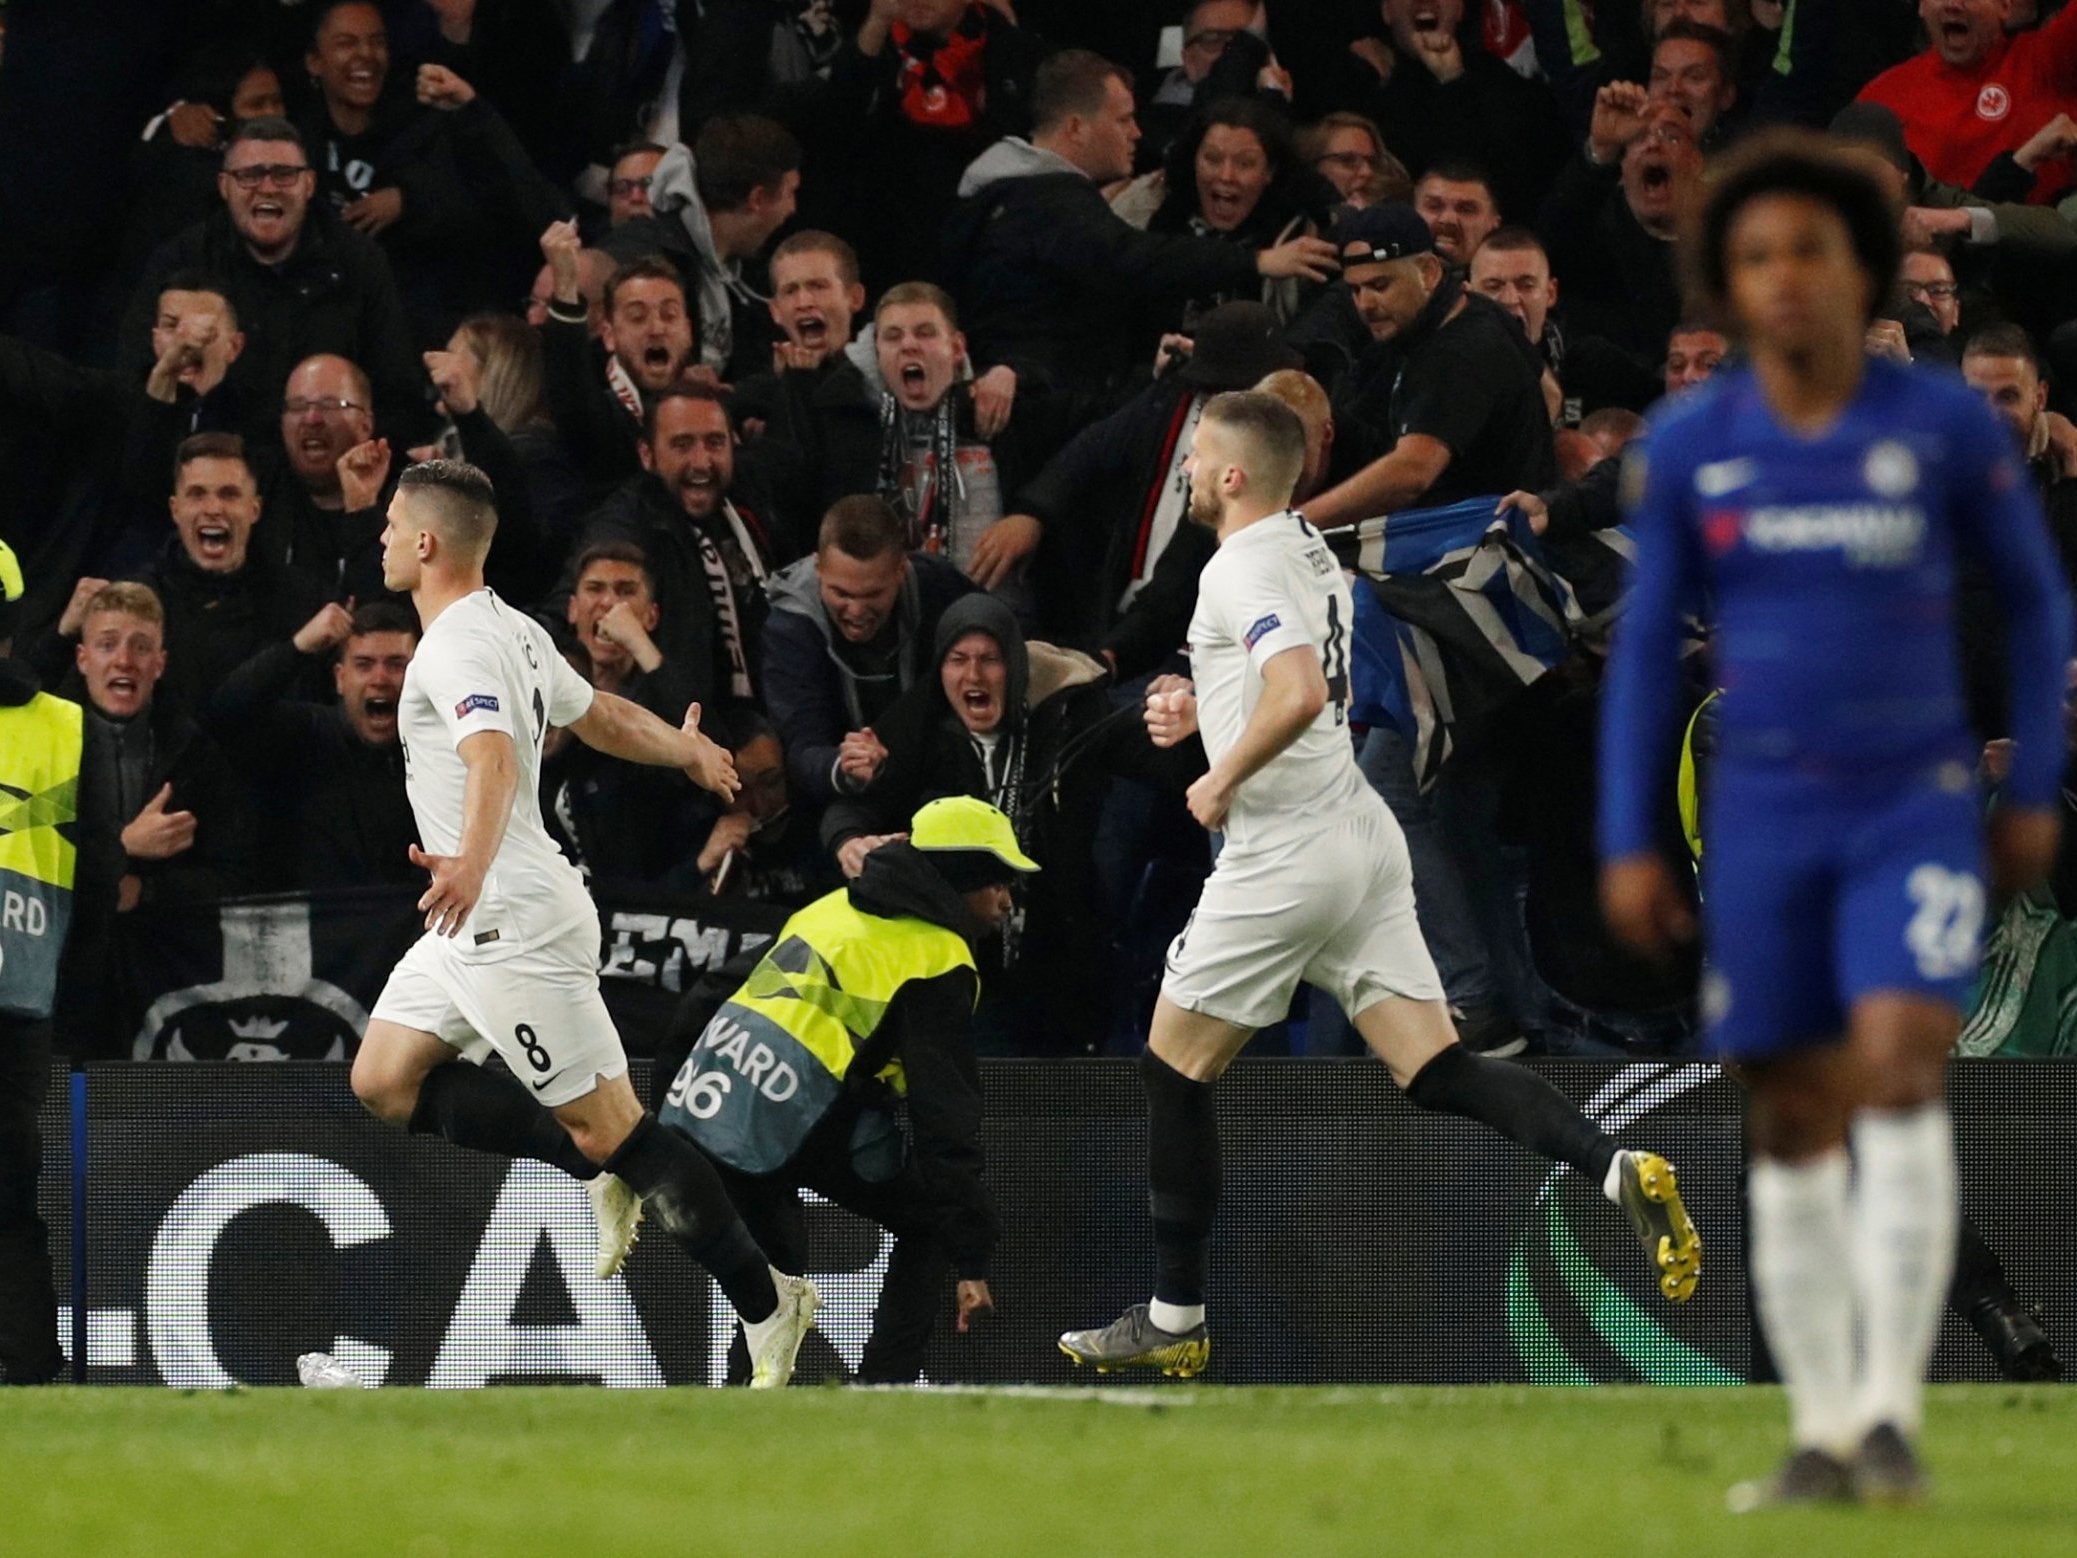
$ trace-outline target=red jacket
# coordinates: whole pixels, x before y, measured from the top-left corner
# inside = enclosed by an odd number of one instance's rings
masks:
[[[2002,38],[1975,67],[1965,70],[1949,66],[1931,49],[1877,76],[1860,93],[1861,100],[1882,103],[1900,116],[1908,146],[1932,178],[1967,188],[1998,153],[2016,150],[2060,112],[2077,112],[2077,5],[2072,5],[2039,28]],[[2030,199],[2041,203],[2060,194],[2072,181],[2066,164],[2048,163],[2037,176]]]

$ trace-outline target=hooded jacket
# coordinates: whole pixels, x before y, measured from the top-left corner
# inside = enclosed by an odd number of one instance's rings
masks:
[[[1000,987],[1023,1050],[1086,1049],[1102,1038],[1095,1009],[1109,998],[1104,931],[1092,906],[1101,901],[1091,845],[1111,778],[1132,778],[1178,794],[1206,770],[1206,757],[1197,737],[1165,751],[1152,745],[1137,704],[1114,708],[1102,664],[1089,656],[1025,639],[1007,605],[992,596],[975,593],[946,609],[935,637],[934,671],[962,636],[984,632],[1001,647],[1005,663],[1004,710],[992,752],[967,730],[934,674],[912,689],[877,727],[890,754],[866,793],[834,802],[824,817],[823,838],[832,852],[854,837],[901,831],[920,805],[951,794],[985,798],[1011,816],[1021,845],[1042,868],[1022,886],[1023,915],[1007,939],[984,950],[983,978],[993,992],[998,969],[1009,977]],[[868,867],[886,850],[867,855]]]
[[[889,626],[895,636],[894,673],[881,684],[865,678],[842,649],[821,599],[813,554],[775,574],[767,590],[771,608],[763,629],[763,684],[766,706],[785,750],[789,779],[798,795],[819,806],[856,789],[837,769],[838,750],[845,735],[873,724],[898,695],[929,674],[926,657],[946,607],[977,588],[942,557],[913,552]]]
[[[651,173],[650,197],[656,216],[626,222],[603,237],[600,245],[620,263],[659,252],[676,264],[686,278],[688,302],[696,315],[698,360],[732,383],[769,367],[773,330],[767,299],[745,280],[740,262],[722,260],[717,251],[712,223],[697,190],[697,167],[691,150],[682,144],[673,144]]]
[[[1136,369],[1149,358],[1160,325],[1159,306],[1202,295],[1254,295],[1259,283],[1253,252],[1216,239],[1142,232],[1114,212],[1090,177],[1055,153],[1012,135],[991,146],[966,169],[959,184],[960,203],[947,226],[945,269],[977,362],[1008,363],[1021,375],[1042,374],[1050,383],[1115,403]]]

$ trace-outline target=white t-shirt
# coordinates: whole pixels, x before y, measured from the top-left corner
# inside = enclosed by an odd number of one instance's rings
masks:
[[[580,876],[542,826],[538,797],[542,739],[548,726],[568,726],[590,710],[594,690],[561,658],[544,627],[483,589],[448,606],[426,631],[406,673],[397,722],[406,759],[407,789],[422,847],[430,855],[459,853],[467,768],[457,749],[466,737],[484,731],[504,732],[514,740],[519,771],[509,821],[476,907],[450,945],[459,956],[490,962],[542,944],[594,911]]]
[[[1198,703],[1199,725],[1208,756],[1215,763],[1236,744],[1263,691],[1262,668],[1274,655],[1305,644],[1317,651],[1330,689],[1323,711],[1294,741],[1239,787],[1224,828],[1228,849],[1258,848],[1313,831],[1323,817],[1338,815],[1373,796],[1355,763],[1348,724],[1350,639],[1354,604],[1343,572],[1318,531],[1299,514],[1288,510],[1256,522],[1226,539],[1203,569],[1187,647]]]

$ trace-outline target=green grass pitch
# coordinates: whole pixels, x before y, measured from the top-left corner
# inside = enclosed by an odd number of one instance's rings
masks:
[[[865,1392],[802,1388],[775,1395],[699,1390],[508,1389],[466,1393],[255,1390],[214,1395],[117,1388],[23,1390],[0,1394],[0,1552],[12,1555],[412,1555],[788,1555],[1207,1555],[1658,1555],[2077,1555],[2077,1389],[1952,1387],[1934,1391],[1929,1433],[1937,1498],[1923,1510],[1802,1510],[1735,1517],[1722,1512],[1726,1485],[1770,1468],[1782,1447],[1783,1403],[1774,1389],[1246,1389],[1165,1385],[1087,1390]]]

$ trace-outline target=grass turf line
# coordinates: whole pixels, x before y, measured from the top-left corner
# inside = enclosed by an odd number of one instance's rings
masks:
[[[1525,1558],[1643,1554],[1999,1554],[2077,1554],[2077,1389],[1948,1387],[1934,1391],[1929,1430],[1936,1501],[1924,1511],[1803,1510],[1732,1518],[1722,1508],[1727,1484],[1771,1469],[1782,1448],[1784,1408],[1776,1390],[1241,1388],[1184,1386],[1107,1392],[911,1392],[516,1389],[472,1392],[267,1390],[211,1394],[105,1388],[6,1391],[0,1402],[0,1553],[30,1555],[408,1554],[428,1558],[483,1554],[803,1553],[828,1543],[850,1554],[1269,1554],[1518,1554]]]

